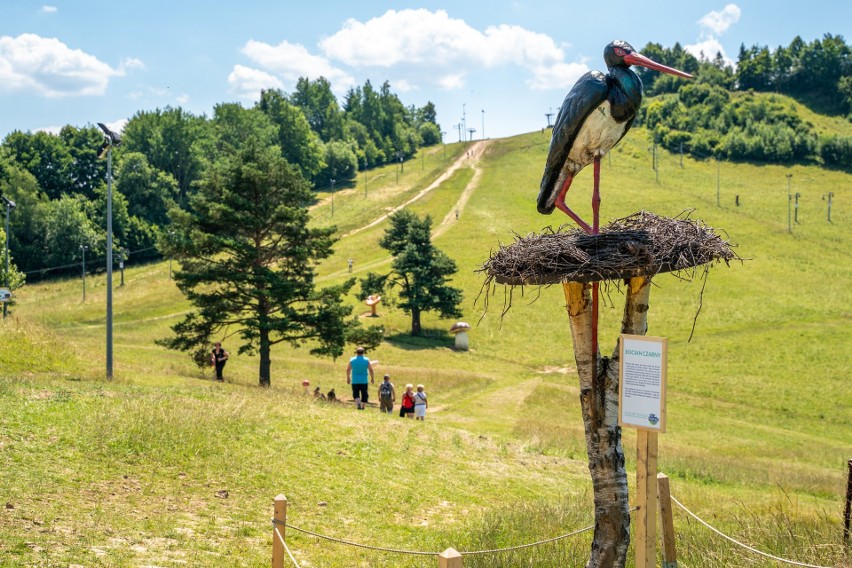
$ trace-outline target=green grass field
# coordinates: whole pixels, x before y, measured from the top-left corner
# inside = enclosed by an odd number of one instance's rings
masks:
[[[470,160],[461,144],[429,149],[398,171],[392,165],[359,178],[353,187],[336,190],[333,217],[330,196],[323,194],[313,212],[316,225],[335,224],[343,235],[334,255],[320,266],[321,285],[349,278],[346,259],[354,259],[354,277],[389,268],[389,260],[377,243],[387,222],[357,231],[417,195],[459,158],[462,164],[442,183],[407,206],[434,219],[435,243],[459,263],[455,284],[464,290],[464,318],[473,325],[470,352],[454,352],[448,322],[424,314],[425,338],[410,338],[408,317],[383,303],[377,321],[352,297],[356,314],[385,328],[386,340],[371,356],[396,384],[425,383],[431,405],[425,424],[354,409],[350,404],[318,403],[302,394],[301,380],[346,395],[345,360],[315,359],[306,350],[280,345],[273,350],[272,389],[257,389],[257,358],[232,356],[220,385],[185,356],[154,345],[190,307],[168,278],[168,263],[129,267],[124,287],[115,289],[115,380],[104,380],[105,278],[88,278],[85,304],[78,279],[26,286],[0,332],[0,489],[6,506],[0,518],[0,557],[2,566],[264,566],[270,559],[272,499],[281,492],[290,499],[289,522],[298,527],[370,545],[428,551],[489,549],[536,541],[591,525],[593,512],[570,334],[560,287],[520,290],[503,290],[481,295],[483,275],[476,271],[498,245],[568,218],[538,216],[533,205],[550,134],[546,132],[490,141]],[[848,377],[852,323],[852,175],[810,166],[755,166],[692,160],[662,152],[656,180],[645,131],[637,128],[602,162],[603,221],[644,209],[672,217],[684,211],[725,233],[745,262],[711,267],[692,340],[688,342],[703,285],[660,274],[651,295],[648,333],[669,339],[668,432],[660,436],[659,469],[672,477],[672,493],[697,514],[735,538],[774,555],[822,566],[850,566],[841,541],[846,464],[852,456],[852,393]],[[302,566],[437,566],[437,559],[368,551],[328,542],[290,530],[286,540]],[[777,566],[723,541],[676,509],[675,520],[681,566]],[[467,557],[464,566],[583,566],[591,539],[589,533],[519,552]],[[601,312],[601,350],[613,350],[621,320],[621,290],[609,285]],[[583,217],[590,216],[591,170],[576,178],[568,199]],[[800,192],[799,225],[787,226],[787,173],[794,193]],[[623,435],[632,490],[636,432],[627,429]],[[833,190],[832,224],[821,196]],[[232,337],[223,342],[233,355],[238,346]]]

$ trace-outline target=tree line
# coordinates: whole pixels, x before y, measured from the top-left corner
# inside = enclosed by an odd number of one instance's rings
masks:
[[[852,50],[842,36],[828,34],[807,44],[798,36],[789,45],[771,50],[766,46],[741,46],[736,69],[726,63],[719,52],[709,59],[703,55],[697,58],[677,44],[668,49],[654,42],[646,45],[642,52],[653,59],[693,74],[695,79],[690,81],[640,68],[636,70],[642,80],[646,94],[657,97],[641,109],[636,120],[649,128],[655,141],[672,151],[689,153],[698,158],[717,157],[731,160],[776,163],[801,162],[817,163],[830,167],[849,168],[852,163],[852,137],[835,135],[819,135],[812,126],[799,116],[796,108],[779,97],[756,93],[776,93],[790,96],[820,112],[852,118]]]
[[[211,116],[193,114],[179,107],[138,111],[123,128],[122,143],[114,152],[113,179],[113,224],[116,261],[130,253],[136,261],[158,258],[173,236],[169,211],[174,207],[189,211],[203,175],[224,156],[240,148],[249,137],[266,146],[277,146],[282,157],[311,188],[327,187],[332,179],[341,184],[354,179],[359,170],[411,157],[419,148],[441,142],[434,104],[430,102],[420,108],[404,105],[386,81],[378,90],[369,82],[348,91],[340,105],[325,77],[311,81],[302,77],[290,95],[280,90],[265,90],[257,103],[248,109],[237,103],[216,104]],[[89,258],[104,258],[106,242],[106,162],[97,158],[104,134],[94,125],[81,127],[66,125],[58,133],[14,131],[0,142],[0,191],[18,204],[11,217],[10,247],[15,268],[13,280],[25,272],[31,281],[47,274],[77,270],[85,246]]]

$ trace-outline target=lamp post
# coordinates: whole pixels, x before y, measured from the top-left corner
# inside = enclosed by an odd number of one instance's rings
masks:
[[[5,287],[10,290],[10,277],[9,273],[10,259],[9,247],[10,239],[10,211],[16,207],[15,202],[2,195],[2,198],[6,209],[5,228]],[[3,318],[7,318],[7,308],[8,302],[3,302]]]
[[[443,157],[445,161],[446,159],[446,144],[445,137],[447,133],[446,131],[441,131],[441,138],[443,149]]]
[[[795,202],[794,203],[794,223],[799,224],[798,218],[799,202],[799,198],[801,194],[797,191],[794,195]]]
[[[331,180],[330,178],[331,186],[331,215],[333,218],[334,214],[334,185],[336,180],[332,178]]]
[[[120,287],[123,287],[125,285],[124,276],[125,261],[127,260],[129,251],[125,248],[121,248],[119,252],[120,254],[119,266],[120,270]]]
[[[84,303],[86,299],[86,281],[85,277],[86,273],[85,264],[85,253],[89,246],[83,245],[78,246],[82,252],[82,299]]]
[[[832,199],[834,195],[834,192],[828,192],[827,194],[822,197],[825,201],[827,197],[827,220],[830,224],[831,222],[831,215]]]
[[[119,136],[102,123],[97,123],[105,135],[105,142],[101,148],[100,157],[106,153],[107,161],[107,179],[108,183],[107,204],[107,233],[106,256],[107,282],[106,339],[106,375],[108,380],[113,379],[113,296],[112,292],[113,252],[112,207],[112,158],[113,148],[122,142]]]
[[[791,182],[792,174],[786,174],[787,181],[788,197],[788,232],[792,234],[792,215],[791,213],[792,205]]]
[[[484,140],[485,138],[485,134],[484,119],[485,113],[484,109],[481,110],[482,116],[482,122],[481,139]]]

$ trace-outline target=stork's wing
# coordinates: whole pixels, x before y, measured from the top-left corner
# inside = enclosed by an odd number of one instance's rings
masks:
[[[590,71],[581,77],[566,96],[558,114],[553,129],[552,137],[540,188],[538,200],[540,213],[550,213],[554,207],[543,207],[544,203],[552,202],[549,197],[559,189],[556,185],[565,162],[582,124],[590,113],[606,100],[609,89],[606,75],[599,71]]]

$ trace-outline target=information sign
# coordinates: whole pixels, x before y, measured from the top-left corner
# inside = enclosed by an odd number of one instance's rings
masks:
[[[620,337],[619,407],[619,425],[658,432],[665,432],[666,420],[666,410],[667,338],[623,334]]]

